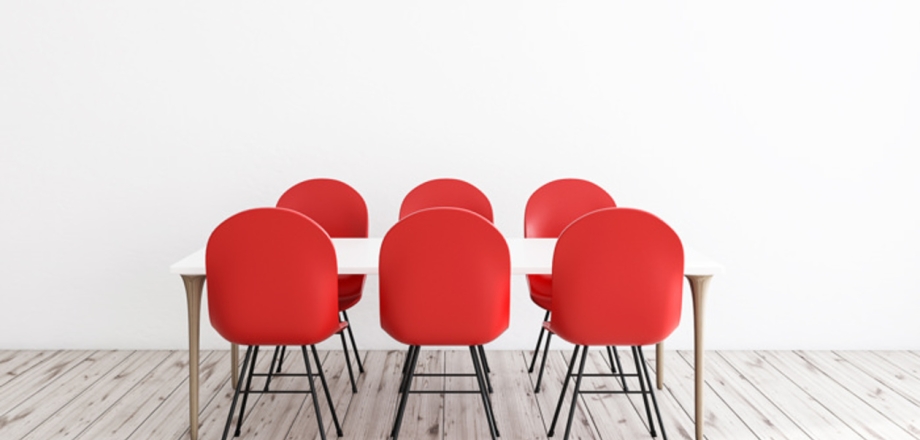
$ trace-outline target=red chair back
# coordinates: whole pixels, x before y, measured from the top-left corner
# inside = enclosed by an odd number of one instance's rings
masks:
[[[210,236],[206,250],[206,269],[208,288],[208,306],[211,323],[220,335],[231,342],[246,345],[311,345],[326,339],[338,330],[337,262],[334,248],[328,235],[317,223],[300,213],[283,208],[258,208],[236,214],[219,225]]]
[[[320,178],[303,181],[288,189],[279,199],[276,206],[290,209],[300,212],[318,223],[332,238],[368,237],[368,211],[365,201],[357,191],[345,183],[337,180],[325,178]]]
[[[553,263],[552,308],[552,325],[555,332],[565,340],[580,345],[625,346],[647,345],[663,341],[678,325],[681,312],[684,261],[682,244],[676,233],[664,222],[650,213],[631,208],[608,208],[590,213],[577,220],[561,233],[555,249]]]
[[[417,212],[401,220],[389,230],[382,242],[379,267],[381,324],[383,329],[395,339],[409,345],[482,345],[495,339],[508,328],[510,309],[510,254],[504,238],[494,226],[481,216],[460,208],[433,208]]]
[[[423,209],[438,207],[449,207],[462,208],[476,213],[487,219],[489,222],[493,222],[493,212],[490,202],[485,194],[476,187],[466,181],[455,179],[444,178],[427,181],[417,186],[406,195],[402,202],[399,214],[400,219]]]
[[[345,183],[337,180],[325,178],[318,178],[301,182],[288,189],[279,199],[276,206],[295,210],[309,217],[320,225],[332,238],[368,238],[368,211],[365,201],[357,191]],[[361,300],[365,275],[354,274],[338,276],[339,310],[346,310]]]
[[[545,184],[536,190],[528,200],[525,208],[524,221],[524,236],[534,238],[556,238],[570,224],[583,215],[596,210],[605,208],[616,207],[615,201],[603,188],[589,181],[569,178],[556,180]]]
[[[525,208],[524,221],[524,236],[534,238],[556,238],[567,226],[580,217],[590,212],[605,208],[616,207],[615,201],[602,187],[585,180],[569,178],[551,181],[538,188],[529,198]],[[552,277],[547,275],[528,275],[527,279],[532,298],[539,305],[544,308],[550,308]]]

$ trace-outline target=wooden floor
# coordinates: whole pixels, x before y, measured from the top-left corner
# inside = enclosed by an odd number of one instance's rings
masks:
[[[707,352],[705,431],[708,439],[920,439],[920,352],[770,352]],[[188,439],[188,384],[187,353],[179,351],[0,351],[0,439]],[[386,438],[394,416],[403,352],[372,351],[365,354],[366,373],[359,377],[357,394],[351,393],[341,351],[320,352],[346,439]],[[489,351],[497,423],[503,439],[544,439],[560,390],[568,353],[552,351],[542,393],[533,394],[534,375],[526,373],[529,352]],[[462,439],[489,438],[479,395],[421,394],[411,396],[400,435],[404,439]],[[250,399],[241,439],[311,439],[319,437],[312,401],[303,395],[259,395]],[[649,439],[641,397],[619,395],[587,395],[579,399],[572,438],[617,439]],[[666,352],[666,387],[658,395],[669,439],[690,439],[693,428],[692,352]],[[230,403],[229,351],[202,352],[200,439],[219,439]],[[472,372],[468,351],[423,351],[418,365],[426,372]],[[414,387],[435,390],[471,388],[472,378],[428,378],[419,378]],[[272,389],[305,387],[305,378],[273,379]],[[609,371],[604,358],[596,350],[587,368],[599,373]],[[586,389],[618,388],[610,378],[588,380]],[[304,369],[301,356],[291,357],[285,364],[285,370],[298,373]],[[325,403],[321,403],[327,433],[334,439],[330,414]],[[626,350],[620,352],[627,372],[635,368]],[[261,356],[262,368],[267,368],[270,356]],[[555,438],[561,438],[564,427],[559,427]]]

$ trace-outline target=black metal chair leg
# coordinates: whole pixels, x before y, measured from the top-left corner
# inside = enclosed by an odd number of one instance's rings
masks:
[[[408,373],[409,366],[409,362],[408,362],[410,359],[415,346],[412,345],[411,344],[407,350],[407,354],[403,365],[401,374],[404,376]]]
[[[606,346],[607,353],[608,355],[610,368],[612,373],[616,373],[617,371],[616,366],[613,355],[613,350],[611,346]]]
[[[360,374],[365,372],[361,358],[360,354],[357,347],[351,326],[351,324],[348,318],[346,311],[342,310],[344,311],[341,312],[344,318],[344,321],[350,323],[346,329],[348,332],[349,337],[356,359],[359,369],[359,374]]]
[[[242,367],[242,370],[238,379],[228,416],[222,436],[222,440],[226,440],[229,432],[239,395],[246,377],[247,369],[253,349],[253,346],[248,346]]]
[[[319,401],[316,393],[312,370],[306,348],[305,346],[301,346],[303,356],[306,367],[308,378],[310,385],[310,390],[320,434],[322,440],[326,440],[323,418],[322,418],[319,405]],[[318,364],[317,368],[321,370],[323,366]]]
[[[418,352],[421,348],[418,346],[410,346],[407,352],[403,367],[403,371],[401,379],[398,393],[402,394],[408,388],[409,384],[408,375],[408,371],[411,365],[416,361],[412,360],[417,357]]]
[[[478,348],[481,360],[485,373],[491,373],[491,370],[488,363],[485,353],[484,346],[479,344]]]
[[[278,357],[282,346],[276,346],[273,354],[271,363],[268,372],[263,390],[263,392],[269,391],[269,387]]]
[[[645,360],[644,355],[640,347],[638,351],[641,362],[645,376],[646,381],[649,391],[651,395],[653,404],[658,420],[658,425],[660,429],[662,436],[663,440],[667,440],[665,429],[657,402],[657,401],[648,370],[647,364]]]
[[[493,389],[489,375],[490,371],[486,357],[484,347],[480,344],[477,348],[481,362],[483,366],[485,380],[489,395],[493,393]]]
[[[536,393],[540,393],[540,387],[544,370],[551,338],[553,333],[547,332],[547,336],[540,368],[537,380],[534,391]]]
[[[535,348],[531,363],[528,369],[528,373],[533,373],[534,368],[537,357],[544,333],[547,331],[541,324],[541,328]],[[548,321],[551,313],[547,311],[544,318],[544,322]]]
[[[397,440],[400,427],[403,417],[410,390],[412,378],[414,374],[420,346],[409,359],[410,363],[407,369],[406,382],[406,387],[402,394],[393,428],[391,432],[391,437],[395,440]],[[412,351],[411,346],[409,351]]]
[[[355,380],[353,372],[345,336],[344,330],[339,332],[341,339],[346,362],[347,369],[351,383],[352,389],[353,394],[357,393],[357,389]]]
[[[234,436],[239,436],[241,432],[241,428],[244,417],[245,408],[247,403],[249,392],[251,388],[251,384],[259,351],[259,346],[254,346],[253,353],[251,360],[250,370],[247,379],[246,387],[243,393],[243,399],[241,403],[240,413],[238,418]]]
[[[642,368],[640,358],[640,347],[632,346],[632,352],[639,379],[640,388],[644,402],[648,420],[649,420],[650,433],[652,437],[656,437],[656,433],[648,399],[648,395],[645,386],[645,382],[642,377]]]
[[[547,434],[548,438],[554,436],[554,431],[561,409],[564,399],[565,393],[575,365],[579,352],[580,346],[576,346],[566,374],[559,400],[557,404],[552,422],[549,430]]]
[[[624,391],[628,391],[628,387],[624,371],[620,362],[620,358],[616,349],[616,347],[611,347],[614,355],[616,364],[618,369],[622,385]]]
[[[278,365],[277,368],[277,373],[281,373],[282,371],[282,366],[285,354],[286,348],[286,346],[281,346],[281,348]]]
[[[585,364],[588,353],[588,346],[584,346],[578,374],[575,384],[571,407],[569,413],[566,429],[563,440],[567,440],[570,434],[572,424],[577,403],[577,396],[580,388],[580,384],[583,376]]]
[[[499,435],[491,405],[490,399],[486,390],[484,376],[486,376],[484,369],[480,364],[479,355],[480,355],[479,350],[481,346],[469,346],[479,387],[480,394],[483,401],[484,408],[489,426],[492,439],[495,440]]]
[[[311,348],[313,356],[317,365],[318,372],[323,386],[325,396],[331,412],[336,430],[337,436],[341,437],[343,434],[341,426],[337,417],[332,399],[319,356],[317,351],[315,345],[311,345]],[[302,348],[305,353],[305,347]]]

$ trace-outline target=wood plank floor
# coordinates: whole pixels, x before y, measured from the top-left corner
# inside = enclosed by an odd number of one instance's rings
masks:
[[[708,439],[920,439],[920,352],[904,351],[707,352],[705,431]],[[0,351],[0,439],[142,439],[188,439],[188,386],[187,353],[180,351]],[[545,439],[571,352],[551,351],[542,392],[534,394],[535,374],[528,374],[529,351],[489,351],[494,408],[502,439]],[[365,373],[357,377],[358,394],[352,394],[341,351],[319,352],[346,439],[386,439],[392,426],[404,353],[391,351],[364,352]],[[469,439],[490,437],[479,395],[412,394],[400,434],[402,439]],[[578,398],[571,439],[649,439],[644,406],[640,396],[591,394]],[[252,395],[239,439],[319,439],[312,399],[304,395]],[[665,388],[657,394],[669,439],[691,439],[693,431],[692,352],[666,352]],[[229,379],[229,351],[212,351],[201,355],[200,439],[220,439],[232,395]],[[422,350],[418,370],[430,373],[474,371],[467,350]],[[413,385],[413,389],[452,390],[472,388],[473,378],[421,377]],[[600,350],[594,350],[585,372],[607,372],[610,368]],[[272,389],[304,389],[308,382],[302,378],[275,378]],[[583,389],[617,389],[620,385],[609,377],[585,381]],[[285,371],[295,373],[305,370],[298,349],[284,362]],[[335,438],[332,419],[324,397],[320,405],[328,438]],[[619,352],[625,371],[634,371],[635,365],[627,349]],[[262,355],[259,364],[263,370],[269,368],[270,356]],[[646,354],[649,367],[654,368],[653,349]],[[563,438],[564,418],[557,429],[556,438]]]

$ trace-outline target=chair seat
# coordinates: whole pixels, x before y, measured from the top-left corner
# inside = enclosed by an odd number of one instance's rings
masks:
[[[552,299],[552,277],[548,275],[529,275],[528,277],[532,301],[540,307],[549,311]]]
[[[551,309],[552,297],[535,295],[534,293],[531,293],[531,298],[534,303],[543,309],[547,311]]]
[[[340,275],[338,278],[338,307],[339,311],[347,310],[356,304],[361,299],[364,279],[364,275]]]
[[[338,309],[341,313],[341,311],[345,311],[349,309],[359,302],[362,296],[361,294],[352,296],[348,297],[340,297],[338,301]]]

